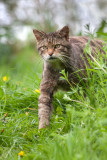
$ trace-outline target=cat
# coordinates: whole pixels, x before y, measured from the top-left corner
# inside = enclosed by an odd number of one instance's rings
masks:
[[[63,28],[55,32],[49,33],[45,33],[45,32],[34,29],[33,32],[36,38],[37,42],[37,47],[38,51],[43,59],[44,63],[42,78],[42,80],[40,86],[40,94],[38,107],[39,121],[39,129],[44,128],[49,125],[51,112],[52,112],[52,101],[54,92],[58,89],[62,89],[69,90],[70,86],[68,82],[60,78],[61,74],[61,70],[65,69],[65,72],[68,73],[68,78],[69,82],[73,85],[75,85],[80,82],[80,78],[84,80],[84,76],[86,76],[86,64],[89,68],[90,67],[86,54],[84,50],[88,42],[90,41],[91,52],[92,56],[95,56],[97,52],[97,48],[101,53],[105,52],[101,49],[103,46],[103,42],[100,40],[94,39],[96,40],[90,40],[90,38],[89,37],[81,36],[75,36],[69,37],[69,28],[68,26],[64,26]],[[80,70],[80,72],[77,72],[79,74],[76,74],[76,71],[77,71]]]

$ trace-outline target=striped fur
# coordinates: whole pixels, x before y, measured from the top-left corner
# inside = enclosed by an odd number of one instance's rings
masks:
[[[39,112],[39,129],[49,125],[50,116],[52,111],[52,105],[53,93],[59,88],[67,90],[71,89],[69,85],[65,80],[61,80],[60,77],[61,76],[60,72],[63,68],[67,73],[68,71],[68,77],[69,81],[72,85],[76,85],[80,80],[77,76],[79,75],[82,78],[86,77],[86,63],[89,68],[90,66],[88,62],[86,54],[84,53],[84,49],[89,41],[91,41],[90,42],[89,47],[90,45],[92,55],[95,56],[97,52],[97,48],[100,52],[105,53],[102,49],[103,45],[102,46],[103,42],[99,40],[90,40],[89,37],[82,37],[84,36],[79,37],[77,36],[69,38],[69,28],[66,26],[60,30],[56,32],[52,33],[48,33],[48,34],[37,30],[33,30],[35,36],[37,40],[37,46],[38,50],[44,61],[44,66],[40,88],[39,106],[38,104],[39,109],[38,114]],[[77,73],[79,74],[73,73],[77,71],[77,70],[81,70],[81,71]]]

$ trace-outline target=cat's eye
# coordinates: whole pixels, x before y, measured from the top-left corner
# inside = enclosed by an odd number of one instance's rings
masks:
[[[55,47],[56,48],[60,48],[60,44],[56,44]]]
[[[40,47],[44,50],[48,48],[45,46]]]

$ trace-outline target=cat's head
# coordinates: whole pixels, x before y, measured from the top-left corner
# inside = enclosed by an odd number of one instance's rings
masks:
[[[49,62],[53,61],[57,59],[61,60],[65,57],[63,56],[67,56],[67,54],[70,48],[69,37],[69,30],[68,26],[63,27],[62,29],[55,32],[49,33],[45,33],[45,32],[34,29],[33,32],[36,38],[37,42],[37,48],[40,54],[45,61],[49,61]]]

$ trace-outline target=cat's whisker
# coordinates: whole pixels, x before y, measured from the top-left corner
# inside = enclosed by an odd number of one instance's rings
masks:
[[[64,65],[65,63],[69,68],[71,66],[72,68],[72,64],[68,61],[68,59],[67,60],[64,58],[65,57],[61,55],[60,57],[63,61]],[[70,58],[68,57],[66,58],[69,58],[70,61]]]
[[[67,67],[67,65],[64,60],[60,57],[57,58]]]
[[[74,68],[71,62],[74,62],[74,60],[72,59],[73,58],[66,55],[62,54],[61,55],[60,57],[62,57],[66,64],[67,62],[69,67],[72,66],[70,67]],[[66,58],[68,59],[65,59]]]
[[[42,57],[45,62],[46,60],[44,56],[43,55]]]
[[[75,67],[67,60],[62,58],[63,59],[63,63],[64,63],[66,67],[71,68],[75,70],[76,69],[78,70],[78,68],[73,68]]]
[[[70,67],[72,65],[66,61],[61,57],[59,58],[61,61],[66,67]]]
[[[74,61],[73,58],[63,54],[61,54],[61,56],[69,59],[73,61]]]

